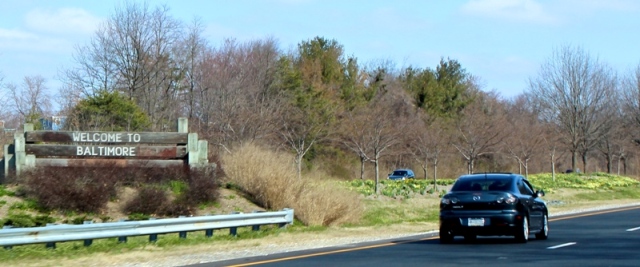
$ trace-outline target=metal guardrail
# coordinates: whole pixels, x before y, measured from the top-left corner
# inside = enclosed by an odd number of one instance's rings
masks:
[[[237,227],[252,226],[252,230],[259,230],[259,225],[267,225],[276,224],[282,227],[293,223],[294,215],[293,208],[274,212],[259,212],[243,214],[217,215],[179,218],[157,219],[142,221],[131,221],[73,225],[62,224],[58,225],[50,225],[43,227],[0,229],[0,246],[7,248],[16,245],[47,243],[47,247],[55,248],[55,242],[63,242],[84,240],[85,247],[91,245],[93,239],[113,238],[117,237],[120,242],[126,242],[126,237],[148,235],[150,243],[156,241],[158,234],[179,233],[181,238],[186,238],[186,232],[205,230],[207,237],[212,237],[214,229],[230,229],[230,234],[236,235]]]

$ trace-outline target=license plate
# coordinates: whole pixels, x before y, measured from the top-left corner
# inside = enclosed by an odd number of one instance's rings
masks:
[[[485,222],[484,218],[468,218],[468,223],[467,225],[471,227],[476,226],[484,226]]]

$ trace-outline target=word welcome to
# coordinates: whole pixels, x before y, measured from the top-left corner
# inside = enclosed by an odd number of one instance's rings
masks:
[[[134,133],[95,133],[77,132],[73,132],[73,142],[108,142],[112,143],[125,142],[140,142],[141,138],[140,134]]]
[[[120,156],[124,157],[129,156],[136,156],[136,147],[117,147],[109,146],[111,147],[95,146],[77,146],[77,151],[76,155],[81,156]]]

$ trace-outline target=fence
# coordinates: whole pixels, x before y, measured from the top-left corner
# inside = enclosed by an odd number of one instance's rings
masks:
[[[50,225],[43,227],[0,229],[0,246],[7,248],[17,245],[36,244],[45,244],[50,248],[55,248],[55,242],[63,242],[83,240],[85,246],[91,245],[93,239],[118,238],[119,242],[126,242],[127,237],[149,235],[149,242],[156,242],[158,234],[179,233],[180,238],[186,238],[187,232],[200,231],[204,230],[207,237],[212,237],[214,229],[230,229],[230,234],[237,235],[237,227],[252,226],[252,230],[257,231],[261,225],[270,225],[275,224],[283,227],[293,223],[294,212],[291,208],[274,212],[259,212],[244,214],[218,215],[181,218],[159,219],[143,221],[116,222],[76,225]]]

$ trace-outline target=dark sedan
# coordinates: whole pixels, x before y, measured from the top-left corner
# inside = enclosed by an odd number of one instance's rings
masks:
[[[545,195],[543,191],[534,191],[533,186],[522,175],[507,173],[483,173],[477,174],[464,175],[458,178],[449,193],[442,197],[440,207],[440,243],[451,243],[455,236],[462,236],[467,240],[472,240],[479,236],[514,236],[518,242],[527,242],[530,234],[535,234],[537,239],[547,239],[549,230],[548,221],[548,210],[546,204],[540,197]]]

